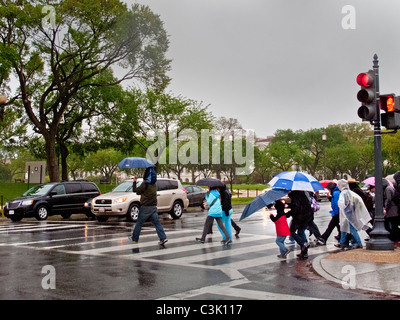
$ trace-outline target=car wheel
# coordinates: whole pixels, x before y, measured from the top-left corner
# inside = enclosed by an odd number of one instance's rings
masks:
[[[44,205],[39,205],[36,210],[36,219],[39,220],[46,220],[49,215],[49,211],[47,207]]]
[[[182,215],[183,211],[183,207],[181,202],[179,201],[175,201],[172,208],[170,212],[170,216],[171,215],[173,219],[179,219]]]
[[[62,218],[66,219],[71,217],[71,213],[63,213],[65,212],[61,213]]]
[[[206,208],[207,202],[205,199],[203,199],[200,206],[203,210]]]
[[[136,222],[138,218],[140,206],[136,203],[132,203],[129,207],[126,216],[128,221],[132,222]]]

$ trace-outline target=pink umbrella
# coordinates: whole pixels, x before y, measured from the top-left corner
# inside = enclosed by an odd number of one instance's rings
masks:
[[[362,182],[366,184],[375,186],[375,177],[370,177],[368,178]],[[393,183],[390,181],[386,179],[392,187],[394,187]]]

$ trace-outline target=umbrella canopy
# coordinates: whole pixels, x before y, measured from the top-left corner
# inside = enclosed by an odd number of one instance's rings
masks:
[[[292,190],[309,191],[314,192],[320,190],[324,190],[323,186],[312,176],[306,173],[301,172],[297,171],[286,171],[280,173],[273,178],[268,184],[273,188],[279,188],[288,190]]]
[[[362,182],[369,185],[375,186],[375,177],[371,177],[367,178],[367,179]],[[386,179],[392,187],[394,187],[393,183],[389,180]]]
[[[321,185],[325,188],[326,188],[327,184],[331,182],[336,183],[334,180],[322,180],[320,181],[319,181]]]
[[[155,167],[155,164],[154,164],[147,159],[146,158],[136,157],[128,157],[124,159],[117,165],[122,169],[131,168],[144,168]]]
[[[196,185],[200,186],[215,187],[225,187],[225,185],[221,180],[214,178],[205,178],[198,180],[196,183]]]
[[[386,179],[390,182],[395,183],[394,174],[392,174],[385,177],[385,179]]]
[[[270,204],[286,195],[290,190],[280,189],[272,189],[258,196],[251,202],[247,205],[241,215],[240,220],[241,220],[249,216],[255,212],[265,207]]]

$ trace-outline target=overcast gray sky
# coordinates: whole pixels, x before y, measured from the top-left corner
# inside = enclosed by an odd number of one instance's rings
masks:
[[[360,104],[355,97],[359,88],[355,81],[357,74],[372,68],[373,54],[379,55],[381,93],[400,93],[400,1],[384,0],[231,0],[124,0],[128,3],[138,3],[148,5],[154,13],[159,14],[170,37],[170,46],[168,57],[173,60],[170,75],[172,82],[166,91],[202,102],[210,108],[214,115],[237,118],[245,129],[253,129],[258,137],[272,135],[279,129],[305,130],[353,122],[361,122],[357,115],[357,110]],[[355,8],[355,20],[348,20],[353,17],[349,11],[341,12],[346,4]],[[355,24],[355,29],[343,29],[342,22]]]

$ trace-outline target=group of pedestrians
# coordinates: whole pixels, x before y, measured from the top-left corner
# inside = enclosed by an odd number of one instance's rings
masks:
[[[208,213],[204,226],[202,236],[195,239],[203,244],[208,233],[212,233],[212,227],[214,220],[216,220],[218,228],[222,235],[222,243],[225,245],[232,243],[232,227],[236,230],[235,236],[238,237],[241,229],[231,218],[233,212],[231,202],[231,195],[227,186],[218,188],[210,188],[206,194],[205,198],[209,206]],[[158,218],[157,205],[157,190],[155,181],[151,180],[152,173],[153,168],[147,168],[144,175],[142,183],[138,186],[136,177],[133,177],[133,191],[140,195],[140,208],[137,221],[133,230],[132,235],[128,238],[134,243],[138,243],[142,227],[147,220],[150,220],[154,226],[159,239],[159,243],[162,247],[168,240],[164,230]]]
[[[368,194],[364,193],[355,181],[349,181],[343,179],[328,183],[326,187],[330,192],[331,210],[331,219],[325,231],[321,234],[318,227],[314,221],[314,212],[319,209],[314,207],[315,199],[313,193],[305,191],[290,191],[288,195],[291,201],[289,205],[289,211],[285,213],[285,205],[281,200],[277,200],[274,205],[276,209],[276,215],[270,215],[270,219],[276,224],[276,242],[280,251],[279,258],[285,259],[292,249],[285,247],[285,241],[288,236],[300,246],[299,258],[303,259],[308,258],[308,251],[309,245],[305,232],[307,230],[316,237],[318,244],[324,245],[335,228],[339,231],[335,238],[338,242],[336,246],[342,249],[349,248],[362,248],[362,243],[358,232],[362,230],[367,232],[371,231],[374,219],[374,186],[370,186]],[[232,226],[235,230],[237,238],[241,230],[231,218],[232,212],[231,195],[227,186],[220,188],[209,188],[205,197],[209,207],[201,237],[195,239],[203,244],[208,234],[212,233],[214,219],[222,236],[222,243],[226,245],[232,243]],[[149,180],[151,169],[147,169],[144,176],[143,183],[137,188],[136,178],[133,179],[133,191],[141,195],[141,206],[136,224],[130,239],[137,244],[143,223],[149,219],[153,224],[160,240],[158,244],[163,245],[168,241],[163,228],[158,219],[156,185]],[[400,242],[400,217],[399,213],[400,203],[400,171],[394,174],[395,183],[393,188],[385,178],[383,184],[385,227],[390,233],[390,240]],[[289,226],[287,221],[288,217],[293,217]]]
[[[308,229],[316,238],[318,244],[324,245],[336,227],[338,233],[333,237],[339,242],[334,245],[343,250],[357,248],[362,248],[362,242],[359,233],[362,229],[368,234],[373,229],[375,211],[374,200],[375,186],[369,185],[369,192],[362,191],[357,182],[353,180],[346,180],[342,179],[335,182],[328,183],[326,187],[330,192],[331,211],[330,209],[331,219],[325,231],[321,235],[313,220],[313,212],[310,200],[312,195],[304,191],[293,191],[289,192],[289,197],[292,201],[289,205],[290,210],[285,214],[283,203],[279,200],[275,202],[275,207],[277,211],[276,216],[272,215],[270,217],[276,226],[276,232],[277,236],[276,241],[280,251],[279,258],[286,258],[291,249],[286,247],[284,243],[287,235],[299,245],[301,250],[297,257],[304,258],[308,258],[307,252],[309,245],[304,232]],[[400,246],[400,171],[393,175],[394,182],[392,186],[387,179],[382,179],[385,226],[390,235],[389,238]],[[293,217],[290,226],[287,222],[287,217]]]

